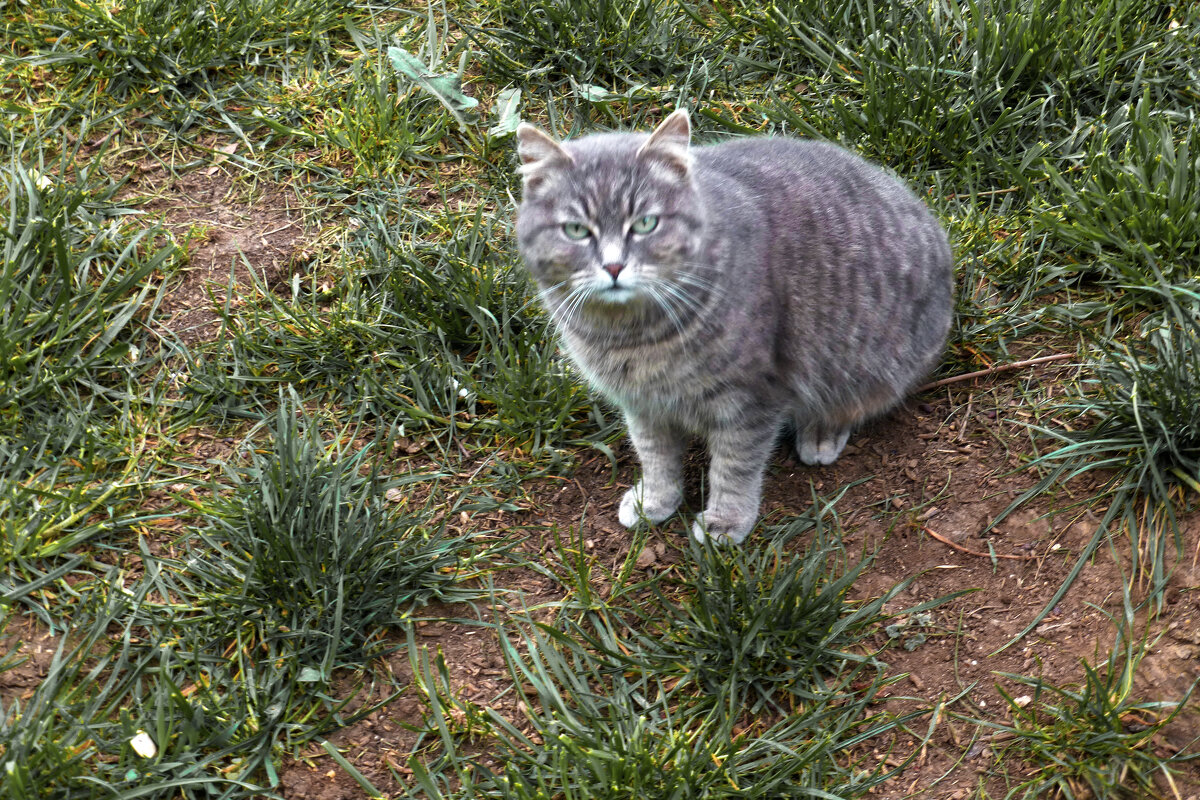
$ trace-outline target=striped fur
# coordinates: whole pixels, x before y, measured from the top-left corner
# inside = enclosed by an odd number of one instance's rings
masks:
[[[518,140],[525,186],[517,224],[519,246],[569,354],[590,382],[622,410],[643,467],[643,478],[622,499],[619,516],[624,525],[661,521],[674,513],[682,497],[680,460],[688,434],[705,437],[711,457],[706,508],[694,526],[694,535],[741,542],[758,516],[763,472],[781,427],[795,425],[797,453],[805,463],[833,463],[854,426],[893,407],[939,360],[951,319],[953,266],[947,236],[915,194],[883,171],[831,144],[782,138],[752,138],[712,146],[690,147],[687,112],[676,111],[652,134],[600,134],[558,144],[532,126],[521,125]],[[658,221],[653,231],[639,235],[630,225],[651,216]],[[579,240],[564,233],[566,224],[585,225],[588,235]]]

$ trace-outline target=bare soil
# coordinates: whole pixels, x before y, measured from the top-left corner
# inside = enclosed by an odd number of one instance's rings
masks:
[[[968,385],[921,397],[857,434],[838,463],[822,469],[803,466],[789,454],[778,453],[767,480],[762,513],[769,522],[807,509],[814,489],[826,497],[857,481],[836,504],[848,551],[870,555],[874,561],[853,589],[854,599],[877,598],[908,577],[913,582],[892,604],[892,613],[962,590],[971,592],[933,610],[932,624],[919,629],[925,640],[910,650],[881,633],[876,643],[893,674],[909,676],[891,689],[886,703],[896,712],[947,702],[929,742],[902,773],[875,793],[882,798],[965,798],[983,783],[994,797],[1004,797],[1003,773],[1019,779],[1029,769],[1005,751],[1006,741],[969,720],[1012,721],[998,686],[1017,698],[1030,689],[997,674],[1005,672],[1040,677],[1055,685],[1081,683],[1084,661],[1102,667],[1114,643],[1128,558],[1102,547],[1052,614],[1020,642],[1009,644],[1050,600],[1094,532],[1102,507],[1049,516],[1045,511],[1086,495],[1091,479],[1079,480],[1019,511],[988,532],[987,527],[1034,478],[1028,471],[1013,472],[1027,456],[1026,435],[1011,385],[999,382],[990,386]],[[631,536],[615,521],[616,503],[637,474],[636,458],[625,449],[614,485],[609,463],[599,456],[583,462],[571,474],[548,478],[529,489],[530,510],[512,520],[529,531],[528,549],[550,553],[551,531],[583,528],[585,539],[600,563],[614,570],[627,558]],[[1187,557],[1175,572],[1164,609],[1154,620],[1137,619],[1135,636],[1148,626],[1153,644],[1137,672],[1132,696],[1140,701],[1178,701],[1200,674],[1200,575],[1194,556],[1200,546],[1200,514],[1185,519]],[[516,719],[497,641],[486,629],[445,619],[418,628],[421,641],[445,655],[455,693]],[[369,779],[385,793],[399,792],[407,774],[403,761],[423,719],[423,705],[406,696],[338,734],[334,740]],[[699,509],[704,453],[694,447],[689,459],[689,508],[655,532],[637,562],[644,571],[668,569],[682,558],[687,516]],[[332,800],[365,796],[360,788],[321,754],[289,766],[282,779],[286,797]],[[1160,755],[1196,751],[1200,725],[1200,702],[1195,701],[1153,744]],[[526,608],[556,597],[550,581],[527,571],[512,571],[498,578],[526,595]],[[918,749],[917,739],[902,735],[876,744],[876,757],[898,763]],[[1181,800],[1200,799],[1200,764],[1191,761],[1174,780]],[[397,680],[411,675],[405,655],[387,663]],[[474,615],[462,608],[444,611],[445,617]],[[1164,783],[1163,797],[1175,796]]]
[[[298,197],[291,188],[267,183],[236,181],[237,172],[221,159],[210,166],[175,175],[156,162],[144,159],[131,162],[127,194],[148,198],[142,207],[187,247],[188,261],[180,276],[170,283],[159,311],[159,324],[189,346],[216,338],[220,316],[217,310],[226,302],[228,286],[247,287],[254,280],[271,288],[288,276],[308,237]]]
[[[1035,379],[1024,373],[932,391],[858,433],[835,466],[803,467],[788,453],[777,454],[766,481],[763,515],[769,523],[806,510],[815,491],[828,498],[849,485],[836,507],[848,551],[872,556],[873,562],[854,588],[855,600],[881,596],[903,579],[914,579],[891,611],[965,590],[973,591],[936,609],[919,645],[910,650],[880,634],[881,655],[895,673],[908,675],[886,701],[898,710],[961,698],[945,708],[928,744],[903,773],[876,794],[880,797],[963,798],[983,781],[994,797],[1004,795],[997,758],[1012,776],[1025,768],[1005,755],[1004,742],[989,740],[970,719],[1008,722],[1007,707],[996,686],[1019,696],[1025,689],[997,675],[1002,672],[1040,676],[1059,686],[1082,680],[1082,659],[1101,664],[1113,643],[1127,557],[1103,547],[1069,593],[1031,635],[1003,650],[1049,601],[1094,531],[1102,507],[1046,516],[1089,492],[1089,477],[1060,488],[988,531],[989,524],[1034,480],[1029,471],[1016,471],[1031,452],[1022,423],[1028,419],[1013,385]],[[240,186],[219,164],[174,178],[147,162],[131,180],[130,193],[153,196],[147,205],[189,248],[189,265],[164,301],[164,325],[189,344],[215,337],[219,319],[212,302],[221,303],[232,271],[235,284],[248,286],[251,268],[269,286],[284,277],[307,234],[289,188]],[[615,570],[627,557],[632,536],[616,522],[616,503],[637,474],[636,458],[624,448],[615,483],[607,459],[587,456],[568,474],[550,476],[525,486],[524,512],[474,518],[469,524],[493,530],[522,529],[530,553],[550,553],[553,532],[582,528],[589,548],[601,564]],[[1200,572],[1200,514],[1185,519],[1186,556],[1172,579],[1166,606],[1148,625],[1154,645],[1139,668],[1133,691],[1139,700],[1177,700],[1200,675]],[[459,606],[428,609],[416,632],[419,641],[446,660],[454,695],[519,720],[497,639],[490,629],[471,622],[494,610]],[[409,779],[405,761],[425,721],[425,709],[412,690],[330,738],[381,791],[396,794]],[[296,800],[346,800],[367,794],[318,747],[284,763],[278,791]],[[45,674],[56,642],[27,618],[10,620],[0,640],[0,653],[21,639],[26,660],[0,674],[0,703],[26,698]],[[704,456],[697,447],[689,457],[687,509],[653,533],[637,564],[645,571],[669,569],[685,556],[686,519],[699,509]],[[392,685],[412,684],[407,651],[399,649],[374,665],[380,679],[359,692],[351,708],[382,700]],[[532,571],[515,569],[496,576],[526,608],[559,598],[553,581]],[[1155,744],[1162,754],[1198,750],[1200,701],[1196,701]],[[1200,764],[1193,762],[1175,779],[1181,800],[1200,800]],[[903,759],[918,746],[914,738],[879,743],[879,758]],[[1049,387],[1066,374],[1054,367],[1034,371]],[[195,458],[213,458],[213,442],[197,437]],[[333,692],[353,693],[350,675]]]

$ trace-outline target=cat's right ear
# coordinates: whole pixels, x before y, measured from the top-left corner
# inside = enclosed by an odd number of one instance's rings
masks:
[[[523,122],[518,125],[516,132],[518,154],[521,161],[520,171],[526,187],[532,189],[544,178],[545,171],[550,168],[568,166],[573,163],[573,158],[561,145],[544,132],[532,125]]]

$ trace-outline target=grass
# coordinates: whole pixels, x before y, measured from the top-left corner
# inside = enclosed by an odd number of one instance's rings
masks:
[[[1200,142],[1196,120],[1189,116],[1173,124],[1165,117],[1152,113],[1149,100],[1140,102],[1131,112],[1127,124],[1117,127],[1113,138],[1126,139],[1116,155],[1111,140],[1094,143],[1084,157],[1085,177],[1079,182],[1068,180],[1061,168],[1047,167],[1050,188],[1036,225],[1076,258],[1080,270],[1128,287],[1147,286],[1152,292],[1161,283],[1157,278],[1183,282],[1195,275],[1200,261],[1200,231],[1191,201],[1200,178],[1200,161],[1192,154]]]
[[[478,6],[486,15],[481,22],[466,29],[486,53],[485,69],[496,82],[526,81],[534,74],[553,84],[610,86],[638,82],[662,82],[685,73],[697,58],[700,44],[708,44],[698,35],[693,20],[695,12],[672,0],[555,0],[549,3],[532,3],[527,0],[503,0]]]
[[[158,283],[179,256],[175,248],[155,240],[163,231],[133,228],[115,200],[118,184],[78,168],[79,149],[62,143],[58,154],[32,142],[15,147],[2,174],[6,212],[0,293],[4,300],[0,328],[0,414],[18,415],[79,398],[81,385],[98,379],[113,385],[133,376],[145,365],[138,348],[146,346],[138,323],[154,312]]]
[[[459,588],[464,579],[486,570],[499,551],[465,536],[449,536],[444,528],[428,529],[429,509],[415,508],[402,515],[389,508],[387,492],[405,492],[402,487],[435,480],[441,476],[416,474],[385,480],[368,460],[372,445],[353,450],[356,430],[339,431],[327,445],[314,421],[305,417],[294,397],[280,402],[269,452],[250,451],[247,466],[227,469],[228,490],[213,488],[214,501],[199,507],[212,521],[210,529],[198,531],[197,549],[188,572],[210,584],[209,593],[234,599],[250,614],[269,608],[309,666],[318,667],[325,681],[349,653],[361,659],[381,626],[401,623],[429,600],[460,601],[476,595]],[[390,449],[386,440],[376,446],[385,453]]]
[[[1196,72],[1200,9],[1134,0],[984,0],[956,3],[693,3],[680,0],[456,0],[406,10],[341,0],[65,1],[0,9],[0,197],[6,212],[0,261],[0,610],[8,630],[51,635],[52,657],[39,662],[12,639],[0,647],[0,673],[36,684],[0,695],[0,797],[259,797],[301,792],[288,782],[313,763],[371,796],[529,798],[858,797],[908,784],[928,753],[945,747],[944,719],[1007,743],[972,796],[1138,796],[1187,775],[1189,751],[1165,752],[1156,738],[1180,709],[1134,691],[1156,615],[1173,606],[1200,477]],[[649,125],[680,104],[692,108],[698,141],[787,132],[839,141],[913,182],[949,229],[960,264],[955,329],[939,377],[995,366],[1045,347],[1078,352],[1078,372],[1048,388],[1023,381],[1011,393],[1024,426],[994,426],[1002,449],[1033,481],[1014,501],[1059,515],[1093,512],[1097,520],[1022,640],[1028,643],[1098,554],[1110,549],[1129,569],[1121,588],[1129,615],[1150,621],[1068,677],[1005,673],[1008,718],[951,712],[970,693],[893,704],[905,678],[886,663],[898,649],[936,646],[900,629],[958,596],[908,601],[914,575],[864,597],[880,563],[843,546],[842,506],[815,493],[808,513],[773,519],[744,549],[670,546],[647,572],[638,559],[661,544],[649,531],[597,545],[608,511],[590,507],[548,525],[529,511],[547,485],[570,486],[572,466],[599,456],[618,474],[619,422],[563,360],[516,253],[510,210],[519,190],[510,135],[519,116],[563,135]],[[148,187],[198,173],[236,192],[266,184],[290,184],[317,239],[292,257],[233,255],[215,338],[185,338],[163,311],[205,237],[166,225]],[[400,699],[415,702],[384,768],[334,736],[389,717]],[[499,697],[481,700],[455,645],[491,642]],[[441,651],[422,636],[433,624],[455,631]],[[965,421],[982,395],[950,395]],[[155,743],[153,756],[133,748],[139,732]]]
[[[1000,673],[1026,693],[1018,697],[1000,689],[1011,713],[1011,725],[988,724],[1008,740],[1005,750],[1025,763],[1029,774],[1008,792],[1007,797],[1151,797],[1156,790],[1156,778],[1175,789],[1169,768],[1173,759],[1164,760],[1154,753],[1155,742],[1183,710],[1197,684],[1193,683],[1186,695],[1175,702],[1148,702],[1136,700],[1131,691],[1139,663],[1155,642],[1148,636],[1133,636],[1133,610],[1127,593],[1124,599],[1124,618],[1118,621],[1118,638],[1104,663],[1096,665],[1082,661],[1084,680],[1077,686],[1055,686],[1041,678]]]
[[[1165,309],[1142,320],[1138,337],[1119,343],[1101,335],[1093,338],[1089,375],[1075,395],[1059,404],[1059,410],[1072,418],[1068,425],[1044,431],[1054,445],[1037,460],[1049,467],[1041,479],[1013,503],[1008,512],[1051,487],[1088,472],[1099,472],[1103,477],[1095,494],[1083,502],[1103,497],[1108,503],[1100,523],[1068,580],[1028,628],[1036,626],[1065,593],[1089,557],[1116,531],[1126,535],[1133,570],[1149,589],[1150,598],[1160,604],[1172,564],[1184,555],[1178,511],[1188,507],[1187,494],[1196,491],[1200,459],[1196,403],[1200,393],[1196,370],[1200,365],[1200,310],[1195,293],[1184,287],[1160,283],[1158,295]]]
[[[431,765],[413,760],[414,776],[428,797],[569,798],[621,798],[820,797],[825,792],[859,795],[891,778],[895,769],[849,754],[865,742],[877,743],[931,712],[925,709],[898,716],[880,714],[871,708],[879,692],[894,682],[875,659],[857,651],[867,629],[878,620],[884,598],[852,609],[841,596],[862,565],[844,571],[832,564],[839,549],[824,520],[801,517],[761,552],[744,556],[697,544],[687,566],[701,590],[683,603],[658,590],[660,581],[625,584],[625,591],[603,603],[560,603],[554,623],[497,623],[507,630],[505,656],[528,716],[516,724],[491,710],[465,708],[452,700],[444,667],[421,660],[418,665],[441,751]],[[819,542],[803,553],[789,553],[784,545],[801,532],[816,528]],[[494,739],[487,759],[472,756],[463,744],[482,735]],[[445,778],[452,775],[462,783],[454,788]]]
[[[655,656],[685,669],[683,680],[726,702],[732,716],[739,709],[757,710],[762,707],[794,711],[815,699],[811,687],[824,685],[829,674],[844,670],[871,669],[872,659],[846,652],[868,630],[875,630],[883,618],[882,607],[906,587],[902,583],[872,602],[850,606],[845,594],[869,564],[869,558],[848,566],[837,540],[838,531],[819,518],[814,521],[800,517],[775,536],[769,546],[745,554],[695,546],[686,580],[696,593],[672,616]],[[815,524],[814,539],[805,552],[788,552],[786,542]],[[655,652],[649,643],[642,644],[650,652]]]

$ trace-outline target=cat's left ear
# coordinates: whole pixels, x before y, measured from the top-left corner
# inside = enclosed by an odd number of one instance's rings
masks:
[[[688,174],[691,165],[690,142],[690,120],[686,108],[679,108],[664,119],[638,151],[638,156],[652,156],[660,158],[684,177]]]

